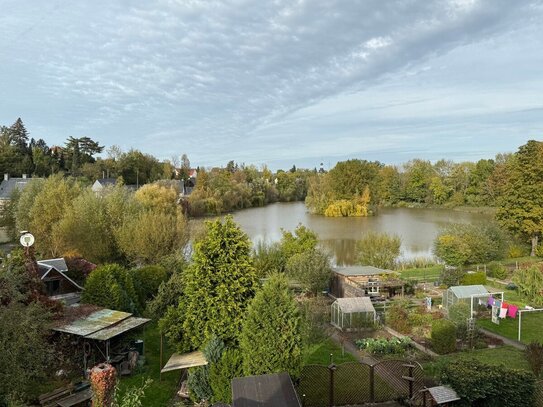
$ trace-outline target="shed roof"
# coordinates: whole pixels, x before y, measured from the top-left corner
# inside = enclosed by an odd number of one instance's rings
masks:
[[[86,336],[86,338],[95,340],[99,340],[103,341],[108,340],[123,333],[141,326],[149,322],[151,319],[134,317],[131,316],[114,325],[109,326],[105,328]]]
[[[116,324],[130,317],[132,314],[120,311],[105,309],[99,309],[86,315],[82,315],[74,320],[64,323],[60,323],[52,330],[81,336],[87,336]]]
[[[353,297],[349,298],[339,298],[335,301],[339,306],[342,312],[348,313],[363,312],[375,312],[375,309],[369,297]]]
[[[453,286],[448,289],[453,292],[457,298],[469,298],[473,295],[482,295],[489,294],[489,291],[482,285],[470,285],[466,286]]]
[[[277,373],[273,374],[235,378],[232,381],[232,407],[300,407],[301,405],[289,375],[286,373]]]
[[[338,274],[348,276],[368,276],[394,273],[393,271],[385,269],[381,269],[373,266],[349,266],[345,267],[337,267],[333,268],[333,271]]]
[[[170,358],[166,364],[161,370],[161,373],[171,371],[184,369],[194,367],[207,365],[208,362],[203,352],[199,351],[183,354],[178,354],[174,353]]]
[[[64,258],[54,258],[56,259],[51,259],[41,260],[37,261],[38,265],[40,265],[54,268],[59,271],[64,272],[68,271],[68,268]]]
[[[428,388],[430,394],[437,404],[444,404],[460,400],[460,398],[457,394],[452,388],[445,386],[438,386],[434,387]]]

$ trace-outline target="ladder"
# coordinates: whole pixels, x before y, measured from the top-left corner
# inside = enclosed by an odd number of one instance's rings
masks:
[[[475,325],[475,320],[473,317],[467,319],[467,338],[470,348],[474,348],[476,330]]]

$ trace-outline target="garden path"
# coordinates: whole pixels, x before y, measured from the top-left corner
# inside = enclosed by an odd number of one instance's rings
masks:
[[[510,339],[506,337],[495,333],[480,327],[479,326],[480,331],[482,331],[485,335],[498,339],[502,340],[505,344],[515,347],[515,348],[520,350],[524,350],[527,349],[525,345],[515,340]]]

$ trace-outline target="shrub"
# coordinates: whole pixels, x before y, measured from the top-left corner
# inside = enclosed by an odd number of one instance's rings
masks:
[[[286,265],[286,260],[280,245],[278,242],[270,244],[261,241],[256,244],[252,254],[255,269],[259,277],[266,277],[276,272],[284,272]]]
[[[437,319],[432,324],[431,339],[432,347],[437,353],[442,354],[450,353],[456,351],[456,325],[452,321],[444,319]]]
[[[376,355],[386,355],[390,354],[403,355],[407,349],[411,346],[411,340],[409,337],[397,338],[395,337],[390,339],[382,338],[372,339],[374,338],[363,339],[357,340],[356,344],[360,350],[366,350],[370,353]]]
[[[410,327],[408,322],[408,318],[409,314],[407,309],[408,301],[399,301],[394,303],[386,310],[386,323],[393,329],[399,332],[406,334],[410,333]]]
[[[532,342],[526,346],[525,352],[525,356],[535,376],[539,377],[543,371],[543,344],[536,342]]]
[[[231,382],[233,378],[243,376],[242,359],[242,353],[237,349],[226,349],[223,353],[220,360],[211,366],[209,374],[209,380],[213,394],[212,401],[215,402],[231,403],[232,394],[231,387]]]
[[[161,265],[153,265],[138,268],[131,271],[132,277],[134,281],[134,285],[140,302],[142,305],[153,298],[157,293],[160,286],[169,277],[166,271]]]
[[[495,261],[491,262],[487,265],[487,272],[488,276],[502,280],[506,278],[507,278],[508,274],[507,268],[498,262]]]
[[[441,381],[451,386],[462,399],[465,405],[486,407],[497,406],[504,407],[531,406],[533,402],[535,389],[535,378],[530,372],[508,368],[502,365],[497,366],[484,364],[474,359],[452,361],[444,366],[441,375]]]
[[[96,268],[88,277],[84,287],[85,289],[82,294],[82,302],[97,305],[103,307],[126,312],[139,313],[142,307],[135,289],[131,274],[121,266],[116,264],[110,264]]]
[[[470,316],[471,310],[470,305],[464,302],[458,302],[449,307],[448,312],[448,316],[451,321],[456,325],[456,337],[460,339],[465,339],[467,332],[467,320]]]
[[[508,249],[508,257],[511,258],[518,258],[523,257],[529,255],[529,250],[525,245],[517,244],[511,244]]]
[[[461,279],[461,278],[467,273],[460,268],[456,267],[445,267],[441,273],[440,278],[442,284],[446,286],[444,288],[456,285],[458,285]]]
[[[313,249],[300,254],[296,254],[290,258],[287,264],[287,275],[302,285],[303,290],[311,293],[316,294],[328,288],[330,282],[331,274],[330,260],[328,256],[319,249]]]
[[[195,401],[210,400],[213,396],[213,392],[210,381],[210,367],[219,361],[225,349],[225,345],[223,341],[218,338],[215,335],[206,345],[203,352],[209,365],[199,367],[189,370],[188,385],[191,392],[191,396]]]
[[[471,272],[463,275],[460,280],[461,285],[482,285],[486,284],[487,280],[486,279],[486,274],[483,272],[475,272],[471,273]]]
[[[390,235],[386,233],[368,232],[357,244],[357,263],[364,265],[369,265],[386,269],[393,269],[395,265],[396,260],[400,254],[401,240],[399,236],[395,235]]]
[[[147,305],[147,311],[152,318],[159,319],[165,315],[168,308],[169,307],[177,308],[182,297],[183,293],[183,274],[180,272],[174,272],[168,280],[161,283],[155,296]]]

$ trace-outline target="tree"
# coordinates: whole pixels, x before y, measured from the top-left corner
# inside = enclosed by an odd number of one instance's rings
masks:
[[[158,211],[142,210],[134,215],[125,216],[122,224],[116,228],[114,232],[116,241],[120,251],[124,255],[131,261],[138,264],[155,264],[164,256],[170,255],[179,252],[186,244],[188,240],[188,232],[186,220],[182,213],[178,210],[174,215]]]
[[[266,277],[276,272],[284,272],[286,265],[286,261],[280,243],[276,242],[269,244],[263,241],[259,241],[256,245],[253,252],[253,260],[255,269],[259,277]]]
[[[143,205],[146,209],[158,211],[169,214],[175,214],[178,208],[177,202],[178,196],[178,192],[173,188],[164,186],[156,183],[144,185],[135,192],[135,199]]]
[[[405,189],[405,196],[407,200],[419,203],[426,203],[429,197],[429,187],[431,180],[435,173],[431,163],[428,161],[418,159],[414,159],[404,165]]]
[[[330,260],[328,255],[317,249],[313,249],[292,256],[289,260],[286,268],[288,276],[297,282],[301,284],[304,290],[313,294],[317,294],[322,291],[328,288],[331,276]]]
[[[168,274],[162,265],[151,265],[149,266],[141,267],[131,270],[132,278],[134,282],[134,287],[139,299],[139,303],[143,305],[154,298],[154,297],[158,292],[160,285],[168,280]]]
[[[140,303],[134,284],[133,275],[119,265],[115,264],[108,264],[97,268],[93,271],[86,280],[81,300],[82,302],[116,310],[134,313],[140,313],[144,304]]]
[[[288,280],[283,274],[275,274],[268,280],[249,305],[240,336],[240,348],[243,355],[243,369],[246,376],[282,372],[286,371],[294,377],[299,377],[303,361],[304,337],[304,331],[303,320],[299,308],[288,287]]]
[[[235,378],[243,376],[242,355],[239,349],[226,349],[218,362],[211,365],[209,373],[209,380],[213,394],[212,401],[214,402],[231,403],[232,399],[231,381]]]
[[[250,242],[246,234],[237,226],[230,215],[223,221],[206,222],[206,234],[204,238],[195,244],[192,263],[185,272],[185,284],[183,301],[178,307],[183,315],[183,343],[178,344],[181,350],[196,349],[208,341],[215,335],[228,344],[237,343],[239,333],[247,305],[250,300],[254,295],[256,280],[256,275],[250,254]]]
[[[401,240],[399,236],[376,232],[369,232],[363,236],[361,240],[357,242],[357,249],[358,253],[357,260],[359,264],[372,266],[385,269],[393,269],[395,265],[396,260],[400,254]]]
[[[37,395],[35,384],[51,376],[52,353],[51,348],[47,341],[51,317],[46,308],[37,303],[33,303],[26,305],[16,302],[0,307],[0,349],[0,355],[0,405],[9,395],[29,399]]]
[[[318,242],[318,238],[317,234],[302,224],[299,224],[293,232],[282,230],[282,237],[280,243],[283,254],[287,261],[294,255],[306,252],[306,251],[315,249]]]
[[[539,238],[543,232],[543,142],[531,140],[526,144],[521,146],[507,166],[507,177],[502,197],[500,198],[496,216],[497,220],[505,227],[514,233],[522,236],[530,240],[532,245],[531,256],[535,256]]]

